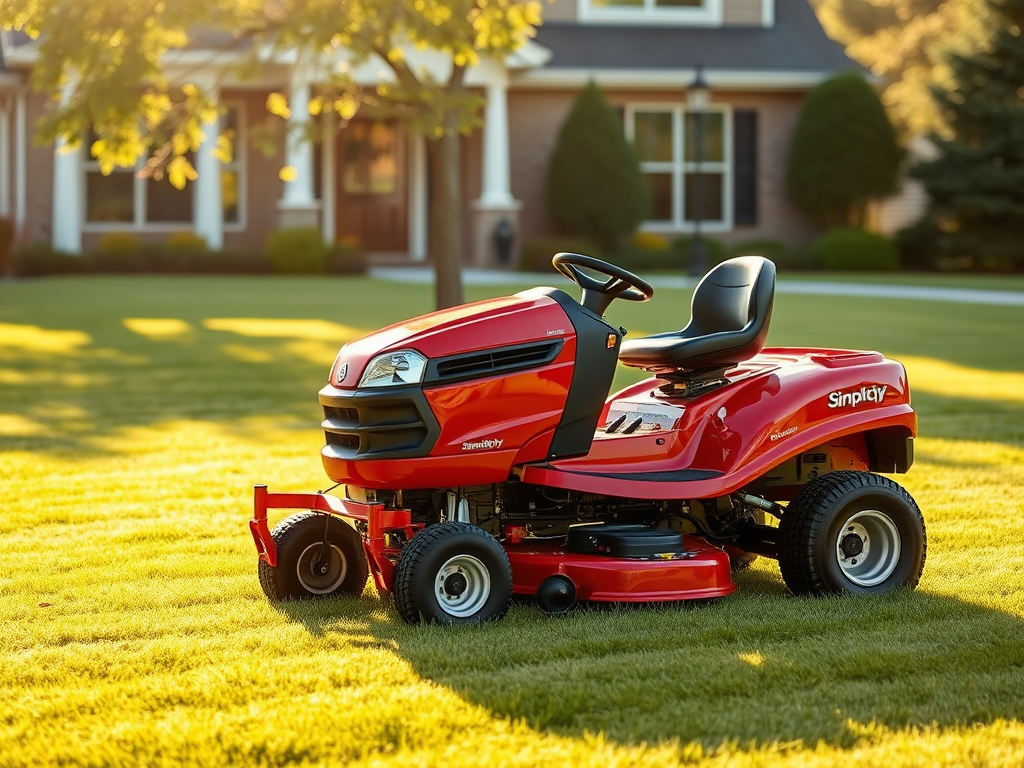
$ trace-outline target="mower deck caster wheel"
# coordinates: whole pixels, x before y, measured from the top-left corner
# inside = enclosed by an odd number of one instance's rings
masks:
[[[359,533],[351,526],[339,519],[322,513],[303,512],[291,516],[280,522],[271,533],[277,547],[278,567],[271,567],[265,561],[259,560],[259,582],[270,601],[277,601],[339,595],[359,595],[363,592],[368,576],[368,566]]]
[[[453,521],[432,525],[420,532],[403,548],[396,565],[393,590],[396,608],[405,623],[471,624],[501,618],[507,611],[511,599],[512,581],[510,564],[506,552],[492,535],[473,525]]]
[[[924,521],[919,508],[907,491],[888,478],[866,472],[837,471],[828,473],[808,483],[788,506],[779,524],[779,566],[787,587],[796,595],[852,594],[883,594],[898,588],[915,588],[924,568],[927,542]]]
[[[547,615],[563,615],[572,609],[577,603],[577,592],[576,587],[572,580],[563,574],[555,574],[543,580],[538,587],[536,595],[537,604]]]

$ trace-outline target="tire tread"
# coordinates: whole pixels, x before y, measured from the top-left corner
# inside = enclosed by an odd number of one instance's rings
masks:
[[[827,586],[820,570],[814,550],[818,539],[832,510],[850,493],[866,487],[885,488],[897,494],[913,510],[923,535],[921,564],[906,586],[912,588],[918,584],[927,552],[927,539],[924,533],[924,519],[918,505],[904,488],[890,479],[873,473],[848,470],[840,470],[825,474],[807,483],[788,506],[780,522],[778,547],[780,571],[788,588],[796,595],[820,595],[835,592]]]

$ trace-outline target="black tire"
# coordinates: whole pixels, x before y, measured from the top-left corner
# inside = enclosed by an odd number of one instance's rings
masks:
[[[277,567],[272,567],[263,561],[259,560],[259,580],[264,592],[271,601],[297,600],[340,595],[360,595],[366,587],[368,568],[360,534],[350,525],[337,518],[323,513],[303,512],[291,516],[280,522],[271,533],[277,547]],[[313,565],[318,561],[326,527],[330,556],[326,573],[314,573]]]
[[[512,592],[511,568],[506,552],[493,536],[473,525],[459,522],[444,522],[427,527],[406,544],[396,564],[393,589],[395,604],[399,614],[406,623],[473,624],[501,618],[508,610]]]
[[[866,472],[838,471],[826,474],[808,483],[788,506],[779,524],[779,566],[787,587],[796,595],[852,594],[882,594],[898,588],[913,588],[917,585],[924,567],[927,545],[924,520],[918,506],[906,490],[888,478]]]

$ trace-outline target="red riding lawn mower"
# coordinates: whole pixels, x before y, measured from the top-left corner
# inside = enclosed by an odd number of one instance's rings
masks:
[[[736,258],[716,266],[698,283],[685,329],[631,340],[603,317],[614,298],[644,302],[654,295],[649,283],[620,267],[580,254],[559,253],[553,265],[582,288],[581,302],[559,289],[541,288],[440,311],[385,328],[342,347],[319,398],[324,410],[323,467],[345,495],[274,493],[256,485],[252,532],[259,555],[259,581],[271,601],[362,593],[369,572],[380,593],[391,593],[405,622],[472,623],[503,617],[513,595],[532,597],[546,613],[564,613],[579,601],[630,602],[705,600],[734,592],[731,572],[761,555],[778,560],[785,584],[794,594],[880,593],[917,584],[925,562],[926,538],[921,510],[901,486],[877,473],[906,473],[912,462],[917,422],[903,365],[872,351],[764,347],[774,298],[775,266],[763,257]],[[617,362],[651,372],[652,377],[607,397]],[[267,509],[303,509],[269,531]]]

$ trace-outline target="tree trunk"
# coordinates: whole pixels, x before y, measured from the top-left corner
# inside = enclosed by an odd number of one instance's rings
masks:
[[[463,259],[462,228],[460,218],[461,201],[460,168],[460,134],[449,128],[441,138],[428,141],[431,198],[429,251],[435,265],[435,289],[436,309],[442,309],[464,303],[461,270]]]

